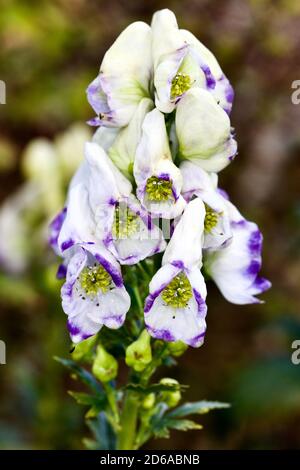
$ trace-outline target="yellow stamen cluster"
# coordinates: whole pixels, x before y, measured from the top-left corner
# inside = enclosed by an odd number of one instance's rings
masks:
[[[171,88],[171,99],[174,99],[180,96],[184,93],[189,90],[192,84],[190,76],[188,74],[179,72],[175,76],[172,81]]]
[[[162,298],[165,303],[172,307],[178,308],[182,308],[186,307],[188,302],[192,296],[192,288],[190,283],[188,279],[184,273],[180,273],[175,277],[173,279],[168,285],[162,292]]]
[[[104,295],[110,288],[112,280],[108,272],[104,269],[102,265],[99,264],[94,266],[88,266],[83,269],[80,275],[79,280],[82,288],[88,296],[93,297],[97,295],[101,291]]]
[[[204,230],[209,233],[217,224],[218,222],[218,214],[212,209],[209,206],[205,205],[206,213],[204,223]]]
[[[136,233],[138,229],[138,216],[134,213],[126,206],[118,205],[115,210],[113,227],[112,230],[113,235],[115,238],[124,239],[129,237]]]
[[[159,178],[155,176],[151,176],[147,181],[146,186],[146,192],[150,201],[158,202],[170,200],[173,196],[172,193],[172,181]]]

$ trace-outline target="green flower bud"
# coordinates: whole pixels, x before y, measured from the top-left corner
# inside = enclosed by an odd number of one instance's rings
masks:
[[[96,356],[93,364],[92,371],[96,378],[103,382],[107,382],[114,379],[117,375],[118,369],[118,363],[116,359],[110,354],[100,345],[97,347]]]
[[[161,401],[162,401],[167,404],[170,408],[174,407],[178,404],[181,399],[181,394],[180,390],[177,390],[173,391],[165,391],[161,392],[161,397],[160,395]],[[164,385],[179,385],[179,383],[177,380],[170,378],[164,378],[160,380],[160,383]]]
[[[178,341],[174,342],[170,342],[168,346],[168,347],[170,354],[176,357],[178,357],[182,355],[188,348],[188,346],[184,343],[181,341]]]
[[[137,340],[127,347],[125,360],[127,365],[132,368],[136,371],[139,372],[143,371],[146,367],[152,360],[152,354],[150,342],[151,338],[147,331],[143,329],[143,331]]]
[[[142,408],[146,410],[152,409],[155,403],[155,394],[153,393],[149,393],[144,399],[142,403]]]
[[[72,357],[75,361],[79,361],[89,354],[91,350],[95,344],[97,339],[97,335],[94,335],[76,345],[74,350],[72,353]]]

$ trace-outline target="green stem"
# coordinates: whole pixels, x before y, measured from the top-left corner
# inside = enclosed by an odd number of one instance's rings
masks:
[[[119,433],[118,439],[118,443],[117,450],[130,450],[134,449],[136,432],[138,412],[139,403],[136,394],[128,390],[125,397],[124,408],[121,417],[121,429]]]

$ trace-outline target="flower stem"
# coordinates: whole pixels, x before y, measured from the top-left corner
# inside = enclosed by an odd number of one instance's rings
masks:
[[[134,449],[136,431],[138,412],[138,405],[139,405],[137,397],[135,393],[127,390],[125,398],[123,411],[121,417],[121,429],[118,436],[118,443],[117,450],[130,450]]]

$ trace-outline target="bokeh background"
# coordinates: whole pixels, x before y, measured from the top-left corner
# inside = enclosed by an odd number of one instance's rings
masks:
[[[300,107],[291,103],[292,82],[300,78],[300,3],[293,0],[167,0],[163,1],[117,0],[0,0],[0,77],[7,85],[7,105],[0,105],[0,310],[0,338],[7,343],[7,364],[0,366],[0,448],[27,448],[74,449],[83,447],[82,437],[89,434],[84,422],[83,412],[66,392],[72,385],[68,375],[53,359],[53,355],[68,356],[70,344],[65,328],[65,317],[59,303],[59,283],[55,279],[56,261],[46,245],[46,223],[62,204],[67,184],[81,157],[81,148],[91,132],[85,121],[94,115],[86,100],[85,89],[97,73],[103,54],[124,27],[138,18],[149,22],[154,11],[167,6],[174,10],[181,26],[190,30],[215,53],[236,91],[232,120],[239,143],[239,154],[234,163],[221,174],[220,182],[246,217],[258,222],[264,234],[264,257],[263,274],[272,280],[273,288],[264,295],[265,304],[240,307],[227,303],[213,285],[209,285],[208,306],[208,330],[204,346],[198,350],[189,349],[172,373],[175,377],[189,386],[184,398],[194,400],[205,398],[231,402],[231,409],[213,412],[202,419],[205,430],[185,433],[173,432],[170,440],[153,440],[147,448],[200,449],[249,449],[258,448],[279,449],[300,447],[300,367],[291,363],[291,341],[300,338],[300,264],[300,201],[299,197]]]

